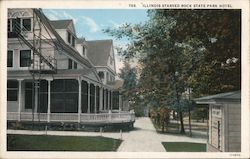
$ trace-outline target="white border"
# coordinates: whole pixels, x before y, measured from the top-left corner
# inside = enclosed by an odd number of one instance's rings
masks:
[[[0,134],[1,132],[0,141],[1,150],[0,153],[0,158],[249,158],[249,153],[250,149],[249,144],[249,115],[249,80],[250,82],[249,73],[249,1],[247,0],[194,0],[170,0],[172,1],[156,0],[152,1],[146,0],[122,0],[124,1],[116,0],[75,0],[2,0],[0,3],[0,10],[1,14],[0,25],[1,30],[0,35],[1,50],[0,57],[0,62],[1,66],[0,73],[0,90],[3,90],[0,94],[0,119],[1,125]],[[6,152],[6,94],[4,90],[6,90],[7,70],[6,63],[7,39],[7,8],[35,8],[80,9],[89,8],[87,9],[149,9],[154,7],[144,7],[148,4],[177,4],[181,6],[181,4],[202,4],[206,5],[213,4],[230,4],[232,8],[205,7],[205,9],[242,9],[242,92],[242,144],[242,153],[207,153],[209,152],[201,153],[181,153],[165,152],[161,153],[147,152]],[[190,8],[182,7],[174,7],[170,9],[204,9],[204,7]],[[132,7],[128,4],[136,4],[135,8]],[[155,7],[155,9],[159,9],[159,7]]]

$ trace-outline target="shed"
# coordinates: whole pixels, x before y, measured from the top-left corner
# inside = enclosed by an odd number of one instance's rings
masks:
[[[201,104],[209,106],[209,137],[207,145],[207,151],[212,152],[241,152],[241,91],[235,91],[233,92],[222,93],[218,94],[194,99],[197,104]]]

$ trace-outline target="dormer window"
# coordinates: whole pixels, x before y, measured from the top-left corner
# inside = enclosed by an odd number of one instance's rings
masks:
[[[114,64],[113,63],[113,59],[114,58],[110,57],[110,65]]]
[[[75,38],[68,30],[67,35],[67,42],[73,47],[75,47]]]
[[[100,71],[99,73],[98,71],[98,75],[100,79],[104,79],[104,72]]]
[[[71,33],[69,32],[67,32],[67,39],[69,44],[71,44]]]
[[[82,49],[84,50],[82,50],[84,57],[85,55],[85,47],[83,45]]]
[[[74,69],[77,69],[77,64],[78,63],[74,62]]]
[[[75,47],[75,37],[72,36],[72,46]]]
[[[73,63],[72,65],[73,61],[70,59],[68,59],[68,69],[72,69],[72,67]]]

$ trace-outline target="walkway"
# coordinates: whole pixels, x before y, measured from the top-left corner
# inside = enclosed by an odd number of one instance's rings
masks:
[[[142,118],[137,118],[135,123],[134,125],[135,129],[129,132],[120,133],[114,132],[115,133],[106,132],[102,133],[98,132],[89,132],[67,131],[40,131],[18,130],[7,130],[8,135],[9,134],[24,134],[43,135],[45,134],[50,135],[73,136],[100,136],[113,138],[118,139],[122,139],[123,141],[119,148],[118,147],[118,151],[125,152],[165,152],[165,150],[161,143],[162,142],[189,142],[206,143],[206,139],[202,138],[193,138],[185,136],[178,135],[172,134],[174,135],[168,134],[158,134],[149,118],[144,117]]]
[[[135,130],[128,132],[130,133],[124,134],[122,139],[124,140],[118,150],[118,151],[131,152],[165,152],[165,150],[161,143],[161,139],[159,135],[157,133],[152,123],[149,118],[137,118],[135,124],[134,123]]]

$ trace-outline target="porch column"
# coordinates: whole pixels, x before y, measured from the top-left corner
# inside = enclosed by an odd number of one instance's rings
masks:
[[[106,92],[104,88],[103,89],[103,93],[104,101],[102,101],[103,103],[103,110],[106,110]]]
[[[103,94],[102,87],[99,87],[99,110],[101,111],[103,108]]]
[[[94,111],[96,114],[97,110],[97,105],[96,94],[97,96],[96,90],[97,86],[95,84],[94,87],[94,91],[95,89],[94,98]]]
[[[86,112],[90,113],[90,82],[86,82],[88,83],[88,111]]]
[[[110,91],[108,89],[108,110],[110,110]]]
[[[21,119],[21,105],[22,107],[21,103],[22,101],[21,94],[21,88],[22,84],[21,86],[23,79],[18,79],[18,121],[22,120]]]
[[[35,99],[34,102],[35,100],[34,106],[35,104],[34,112],[37,113],[38,105],[38,91],[40,90],[38,90],[40,86],[40,84],[38,80],[35,80],[35,87],[34,85],[35,89],[33,90],[35,90],[34,95],[35,95]]]
[[[120,91],[119,93],[119,111],[123,110],[122,109],[122,103],[121,105],[122,101],[122,96],[120,95]]]
[[[48,82],[48,101],[47,114],[47,122],[50,122],[50,118],[51,108],[51,81],[53,80],[47,80]]]
[[[112,110],[113,106],[113,91],[110,91],[110,101],[111,99],[110,106],[110,110]]]
[[[78,98],[78,123],[80,123],[81,119],[81,90],[82,92],[81,87],[81,82],[82,84],[81,80],[82,81],[80,77],[78,80],[79,87]]]

